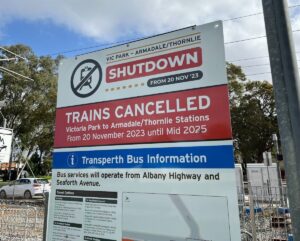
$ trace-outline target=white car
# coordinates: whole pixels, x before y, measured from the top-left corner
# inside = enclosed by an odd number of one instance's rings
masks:
[[[22,197],[26,199],[29,199],[35,196],[43,196],[45,192],[50,192],[51,185],[48,181],[47,179],[37,178],[22,178],[11,182],[7,185],[3,186],[0,190],[0,199],[3,199],[9,197]]]

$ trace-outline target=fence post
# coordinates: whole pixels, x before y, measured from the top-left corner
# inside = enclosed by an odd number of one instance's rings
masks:
[[[252,232],[252,239],[253,241],[257,241],[256,229],[255,218],[254,204],[253,199],[253,195],[251,183],[252,182],[248,181],[248,189],[250,205],[250,216]]]
[[[47,191],[46,193],[44,193],[45,198],[44,201],[44,217],[43,232],[43,241],[46,241],[47,230],[47,226],[48,212],[49,195],[49,194]]]

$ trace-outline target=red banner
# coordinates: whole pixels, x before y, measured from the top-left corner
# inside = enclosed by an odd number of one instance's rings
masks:
[[[184,141],[218,140],[231,139],[230,120],[227,85],[191,90],[141,97],[77,106],[57,109],[56,115],[55,148],[64,147],[89,146],[123,144],[146,143],[175,142]]]
[[[202,64],[202,51],[200,47],[190,49],[153,57],[134,61],[115,65],[110,66],[106,68],[106,81],[107,83],[125,80],[142,77],[164,73],[201,66]]]

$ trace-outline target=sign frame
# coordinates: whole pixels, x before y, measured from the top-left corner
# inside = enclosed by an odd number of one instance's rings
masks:
[[[178,232],[175,240],[206,240],[223,241],[224,236],[233,241],[240,241],[240,231],[229,107],[222,22],[218,21],[212,23],[190,27],[157,36],[63,60],[59,70],[59,76],[52,191],[50,201],[47,241],[58,241],[68,238],[73,241],[86,240],[142,240],[153,241],[159,237],[161,241],[170,240],[165,232],[170,226]],[[166,213],[166,222],[152,230],[150,225],[158,221],[162,206],[171,204],[176,211]],[[97,61],[102,71],[98,76],[91,72],[92,66],[84,64],[91,60]],[[211,219],[196,215],[198,209],[213,214]],[[185,228],[176,226],[175,218],[172,213],[176,213],[177,217],[187,224]],[[82,97],[73,91],[82,87],[87,95]],[[165,199],[164,204],[155,198],[144,206],[149,196]],[[142,208],[138,213],[131,210],[133,203]],[[220,210],[218,218],[227,224],[218,224],[216,210]],[[156,210],[156,215],[149,216],[148,210]],[[197,200],[206,208],[202,209],[195,204]],[[85,72],[85,68],[90,72],[83,76],[77,73]],[[183,214],[190,214],[189,223]],[[75,76],[78,83],[74,86],[73,81]],[[133,220],[149,220],[144,222],[137,222]],[[144,235],[153,231],[153,236]],[[99,86],[92,81],[99,81]]]

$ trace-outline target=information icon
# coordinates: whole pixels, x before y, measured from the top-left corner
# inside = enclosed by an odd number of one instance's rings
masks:
[[[71,153],[68,157],[68,158],[67,162],[69,167],[76,167],[78,162],[77,157],[74,153]]]

